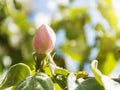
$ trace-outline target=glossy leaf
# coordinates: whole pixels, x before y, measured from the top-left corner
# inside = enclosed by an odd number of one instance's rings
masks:
[[[18,63],[20,64],[16,64],[10,67],[4,79],[0,85],[0,89],[8,88],[9,87],[13,86],[17,84],[25,78],[30,75],[31,75],[31,71],[29,67],[26,65],[22,63]]]
[[[30,76],[25,79],[20,83],[19,84],[16,88],[16,90],[54,90],[54,86],[53,83],[49,77],[49,76],[43,73],[37,73],[33,76]]]

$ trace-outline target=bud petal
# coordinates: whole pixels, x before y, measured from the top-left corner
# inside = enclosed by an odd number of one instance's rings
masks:
[[[56,36],[54,32],[48,25],[44,24],[40,26],[37,31],[34,37],[33,42],[33,46],[36,52],[36,53],[41,54],[45,54],[50,53],[53,49],[55,45]]]

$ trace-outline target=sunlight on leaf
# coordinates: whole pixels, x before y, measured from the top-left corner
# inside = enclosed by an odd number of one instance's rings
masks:
[[[81,15],[86,13],[86,8],[71,8],[70,15],[71,18],[74,19],[77,17],[83,16]]]
[[[98,61],[96,60],[94,60],[91,65],[91,68],[94,74],[96,79],[99,83],[100,84],[103,86],[104,86],[105,90],[120,90],[120,84],[117,82],[116,82],[109,77],[104,75],[97,69],[98,63]]]
[[[30,75],[31,75],[31,71],[29,67],[29,66],[26,65],[22,63],[18,63],[20,64],[16,64],[12,66],[11,66],[6,75],[4,79],[0,85],[0,89],[8,88],[9,87],[13,86],[17,84],[23,79]]]
[[[16,90],[54,90],[54,86],[53,83],[49,77],[49,76],[43,73],[37,73],[33,76],[30,76],[26,78],[20,83],[19,84],[16,88]]]
[[[117,64],[117,60],[115,58],[113,53],[109,52],[107,55],[106,60],[104,62],[103,68],[102,72],[105,74],[110,74],[113,69],[114,69]]]
[[[55,69],[54,73],[55,71],[55,74],[57,74],[60,75],[58,74],[66,76],[69,74],[69,71],[65,69],[59,68],[60,69]]]
[[[68,82],[68,90],[75,90],[76,86],[77,88],[77,83],[75,82],[76,80],[76,78],[74,74],[72,72],[70,75],[69,73],[67,84]]]
[[[75,51],[76,50],[73,48],[69,46],[71,45],[63,45],[61,48],[65,53],[75,60],[80,61],[82,60],[82,55],[79,55],[81,54],[77,52],[79,51]],[[73,52],[72,48],[73,49],[74,49],[74,50]]]
[[[57,90],[63,90],[56,82],[54,85]]]

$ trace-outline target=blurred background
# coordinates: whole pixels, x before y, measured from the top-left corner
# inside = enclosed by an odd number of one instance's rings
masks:
[[[0,75],[3,75],[3,72],[8,70],[10,66],[20,62],[29,65],[33,70],[34,60],[31,53],[33,52],[32,41],[33,37],[37,29],[41,24],[45,23],[51,26],[55,32],[57,37],[56,45],[54,51],[56,53],[54,59],[57,65],[67,69],[74,72],[81,71],[87,71],[91,77],[92,74],[90,68],[90,64],[92,60],[97,59],[99,62],[99,68],[102,72],[104,74],[112,76],[117,76],[120,72],[119,67],[120,69],[120,0],[0,0]]]

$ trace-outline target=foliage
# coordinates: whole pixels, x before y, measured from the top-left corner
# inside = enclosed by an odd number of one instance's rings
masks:
[[[91,68],[95,76],[95,78],[87,78],[86,74],[82,73],[79,74],[83,76],[79,78],[75,76],[75,74],[67,70],[61,68],[57,66],[53,63],[49,61],[46,59],[36,59],[41,61],[43,60],[47,62],[47,65],[40,67],[43,69],[38,72],[34,72],[36,73],[31,75],[31,71],[28,66],[20,63],[19,65],[19,63],[11,67],[7,73],[6,77],[5,78],[1,84],[0,87],[0,89],[5,89],[11,87],[12,87],[13,90],[46,90],[64,90],[67,88],[67,90],[92,90],[96,89],[101,90],[114,90],[112,89],[118,90],[120,89],[120,85],[119,83],[120,81],[117,82],[111,79],[110,78],[110,77],[103,75],[97,68],[98,62],[97,60],[93,60],[93,62],[91,64]],[[51,71],[48,74],[44,72],[47,70],[44,68],[49,68]],[[59,87],[59,89],[55,85],[55,83],[57,83]],[[16,73],[13,74],[13,72],[16,72]],[[48,76],[48,75],[52,74],[50,75],[52,76]],[[41,66],[41,62],[40,65]],[[18,72],[16,71],[20,71]]]
[[[55,53],[54,60],[57,65],[58,65],[56,69],[52,68],[54,72],[54,74],[51,72],[50,67],[54,67],[54,65],[45,65],[43,73],[49,77],[52,81],[54,83],[54,87],[61,90],[67,88],[73,90],[93,90],[97,88],[99,90],[110,90],[109,88],[115,87],[117,89],[116,84],[119,89],[119,83],[104,75],[110,75],[118,63],[120,58],[119,56],[120,38],[119,16],[114,8],[115,8],[113,4],[114,0],[94,0],[93,2],[89,1],[91,3],[93,3],[92,6],[87,1],[83,0],[87,3],[85,6],[78,7],[72,6],[76,0],[69,0],[68,5],[64,4],[58,4],[57,9],[57,13],[55,13],[50,17],[51,19],[50,25],[57,34],[62,30],[64,31],[65,35],[64,43],[62,43],[57,47],[55,49],[56,55]],[[30,22],[29,18],[32,14],[31,5],[27,6],[30,1],[28,0],[21,2],[18,0],[0,0],[0,75],[3,75],[4,71],[8,71],[5,77],[1,83],[1,88],[13,87],[14,90],[19,82],[19,86],[22,83],[21,80],[26,83],[27,82],[32,83],[29,80],[33,79],[35,75],[36,76],[35,72],[36,66],[35,68],[36,63],[33,59],[32,54],[33,51],[31,42],[34,35],[36,31],[35,23]],[[95,78],[88,78],[86,73],[82,72],[86,68],[86,64],[90,64],[92,59],[97,59],[99,63],[98,64],[98,70],[96,67],[92,67],[92,70],[95,75]],[[66,59],[70,59],[69,58],[73,60],[78,62],[79,64],[77,71],[79,71],[82,73],[75,73],[75,74],[71,71],[66,70],[62,69],[67,67]],[[20,72],[13,75],[13,72],[19,72]],[[58,13],[62,17],[58,18]],[[41,84],[39,81],[34,83]],[[63,37],[59,37],[58,41]],[[109,86],[107,82],[111,82]],[[5,63],[9,61],[11,63]],[[18,64],[23,62],[24,64]],[[73,87],[72,89],[72,85],[74,85]],[[89,71],[88,74],[89,76]],[[97,77],[96,75],[97,72]]]
[[[43,73],[37,73],[32,77],[30,76],[28,77],[17,86],[16,90],[25,90],[23,89],[28,90],[37,90],[35,89],[40,90],[54,90],[53,84],[49,77],[45,74]]]
[[[23,78],[27,77],[27,76],[31,75],[31,71],[29,67],[27,65],[20,63],[17,64],[10,67],[12,68],[9,68],[9,71],[8,71],[6,76],[2,82],[0,86],[1,89],[8,88],[8,87],[17,85],[19,82],[23,80]]]

